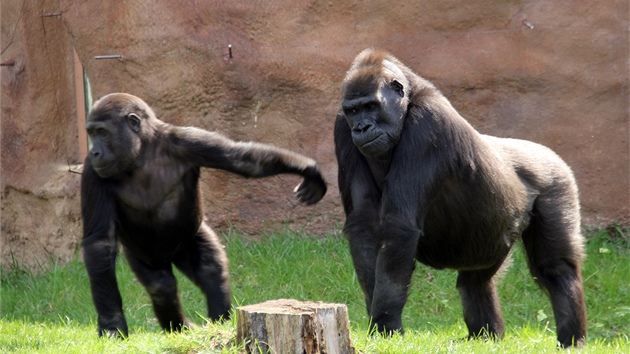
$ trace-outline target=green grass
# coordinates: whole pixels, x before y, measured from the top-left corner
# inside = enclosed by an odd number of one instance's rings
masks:
[[[421,265],[416,269],[403,319],[407,331],[404,337],[384,338],[366,335],[368,321],[360,288],[355,277],[346,241],[339,235],[331,234],[324,237],[308,237],[290,232],[275,235],[265,235],[261,242],[248,242],[234,234],[223,235],[231,262],[231,284],[235,307],[280,298],[346,303],[349,309],[353,343],[361,353],[558,353],[555,347],[555,326],[549,301],[537,287],[529,275],[520,249],[513,253],[514,262],[501,281],[499,290],[506,324],[506,338],[500,342],[460,340],[467,333],[455,284],[456,273],[452,271],[437,271]],[[1,277],[0,353],[155,353],[240,352],[233,342],[235,331],[234,319],[223,324],[207,324],[204,319],[205,301],[195,286],[178,273],[181,300],[187,314],[198,326],[182,334],[163,334],[154,318],[149,299],[123,260],[118,262],[118,277],[131,336],[125,341],[96,338],[96,315],[91,300],[88,280],[83,264],[78,259],[62,266],[54,262],[51,268],[32,272],[15,263],[3,266]],[[607,230],[592,230],[588,231],[587,258],[583,271],[589,324],[588,344],[580,353],[611,353],[630,352],[630,235],[627,229],[611,228]]]

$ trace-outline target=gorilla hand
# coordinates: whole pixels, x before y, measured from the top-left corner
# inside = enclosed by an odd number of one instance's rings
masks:
[[[308,205],[316,204],[325,194],[327,190],[326,184],[320,172],[317,167],[309,167],[304,175],[304,179],[294,190],[299,201]]]

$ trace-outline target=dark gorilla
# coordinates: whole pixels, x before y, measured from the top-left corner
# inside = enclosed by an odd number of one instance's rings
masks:
[[[117,241],[122,243],[126,259],[139,280],[149,293],[160,325],[167,330],[179,330],[188,324],[180,306],[172,265],[176,266],[202,290],[207,299],[208,317],[213,320],[229,317],[230,295],[228,276],[228,260],[219,239],[203,219],[202,203],[199,185],[200,167],[218,168],[247,177],[263,177],[283,173],[299,174],[305,178],[296,189],[297,199],[309,205],[321,200],[326,191],[326,184],[314,160],[286,150],[256,143],[235,142],[219,134],[192,127],[177,127],[159,120],[151,108],[140,98],[122,93],[113,93],[96,102],[89,116],[86,129],[93,145],[86,159],[82,179],[82,208],[84,235],[82,244],[94,302],[98,315],[98,334],[128,336],[128,330],[122,307],[122,302],[115,275],[115,262],[118,248]]]
[[[388,53],[369,49],[359,54],[346,75],[342,89],[342,107],[336,118],[334,137],[339,168],[339,186],[347,219],[344,227],[358,279],[365,294],[367,310],[378,330],[382,332],[402,331],[401,317],[416,260],[437,269],[448,268],[459,270],[457,284],[470,337],[503,337],[504,327],[494,277],[520,236],[524,244],[531,274],[551,298],[557,329],[557,337],[562,346],[583,345],[586,333],[586,317],[580,265],[584,256],[577,186],[571,170],[557,155],[547,148],[528,141],[498,138],[480,134],[459,114],[436,88]]]

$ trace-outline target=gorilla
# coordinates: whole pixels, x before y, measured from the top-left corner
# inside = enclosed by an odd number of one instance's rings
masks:
[[[207,300],[208,319],[215,320],[229,318],[230,298],[227,256],[218,238],[204,220],[199,182],[200,167],[218,168],[246,177],[262,177],[285,173],[296,174],[305,177],[295,190],[298,200],[308,205],[318,202],[326,192],[326,184],[315,161],[301,155],[279,148],[251,142],[235,142],[219,134],[192,127],[177,127],[159,120],[152,109],[140,98],[124,93],[112,93],[98,100],[89,115],[86,127],[92,146],[85,161],[81,184],[81,202],[84,234],[82,243],[85,263],[90,281],[93,301],[97,311],[99,335],[128,337],[128,327],[123,313],[122,302],[115,275],[115,264],[119,241],[123,246],[124,254],[131,268],[150,296],[157,319],[165,330],[180,330],[189,324],[181,309],[172,265],[176,266],[202,290]]]
[[[458,271],[457,286],[462,302],[469,337],[502,338],[504,326],[494,277],[521,236],[531,274],[539,285],[550,297],[557,327],[557,338],[562,347],[583,345],[586,333],[586,319],[581,267],[584,256],[577,186],[570,168],[550,149],[528,141],[499,138],[480,134],[456,111],[438,89],[388,53],[367,48],[356,57],[343,81],[341,103],[334,126],[334,139],[339,171],[338,183],[346,218],[343,231],[348,240],[355,270],[364,294],[368,313],[375,329],[383,333],[402,332],[401,314],[407,299],[407,291],[416,260],[436,269],[450,268]]]

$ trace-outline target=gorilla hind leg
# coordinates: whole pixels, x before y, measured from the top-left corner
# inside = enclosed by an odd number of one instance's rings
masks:
[[[211,228],[203,222],[198,232],[194,239],[181,251],[177,255],[173,262],[178,268],[202,290],[207,300],[208,318],[214,321],[230,318],[230,301],[229,264],[226,252],[217,235],[213,232]]]
[[[523,241],[527,255],[530,272],[538,284],[549,296],[551,300],[557,329],[557,339],[562,347],[581,346],[585,343],[586,329],[586,313],[581,272],[581,265],[583,257],[583,240],[580,230],[579,212],[577,208],[569,209],[564,209],[554,203],[554,199],[539,198],[536,202],[534,208],[534,216],[530,225],[523,235]]]
[[[468,339],[485,338],[502,339],[504,332],[504,324],[498,296],[495,283],[493,277],[500,266],[500,262],[497,266],[486,270],[466,271],[462,271],[458,272],[457,285],[463,308],[465,322],[469,332]]]
[[[151,299],[155,314],[161,326],[165,330],[179,331],[189,324],[183,313],[177,293],[177,282],[170,263],[165,263],[159,266],[150,266],[125,249],[125,256],[131,268],[140,282],[145,288],[149,294]]]

